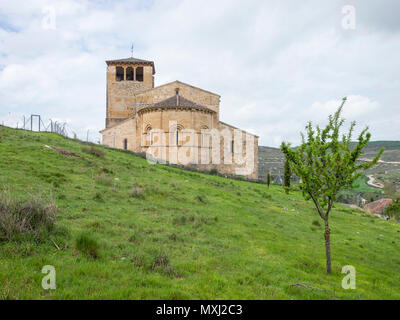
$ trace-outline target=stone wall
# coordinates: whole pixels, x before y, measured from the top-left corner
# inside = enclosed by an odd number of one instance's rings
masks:
[[[136,118],[132,118],[122,122],[118,125],[110,128],[108,128],[102,131],[102,144],[113,148],[124,149],[124,139],[127,139],[127,149],[132,151],[136,151]]]

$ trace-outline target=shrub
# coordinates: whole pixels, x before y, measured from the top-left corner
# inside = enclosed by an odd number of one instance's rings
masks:
[[[105,154],[105,152],[99,149],[95,148],[93,146],[89,148],[82,148],[82,152],[84,152],[95,156],[100,158],[104,158]]]
[[[30,196],[29,198],[21,200],[14,197],[7,191],[0,191],[0,240],[15,240],[25,235],[30,236],[37,240],[41,240],[47,237],[54,228],[57,211],[57,206],[53,200],[45,201],[38,196]]]
[[[99,245],[97,241],[88,234],[86,233],[81,233],[77,238],[75,242],[76,245],[76,249],[82,253],[83,254],[87,256],[95,259],[99,257]]]
[[[385,215],[389,217],[398,221],[400,220],[400,198],[394,201],[387,207],[385,211]]]
[[[210,170],[210,174],[213,175],[218,175],[218,173],[217,169],[214,168]]]

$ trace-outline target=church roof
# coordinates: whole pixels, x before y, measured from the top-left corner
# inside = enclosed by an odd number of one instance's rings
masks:
[[[141,110],[148,109],[156,109],[160,108],[165,109],[186,108],[193,109],[215,113],[216,112],[206,107],[200,105],[181,96],[177,95],[171,97],[154,104],[154,105],[141,109]]]
[[[153,74],[155,74],[155,69],[154,62],[152,61],[144,60],[132,57],[128,58],[127,58],[112,60],[106,60],[107,65],[112,64],[140,64],[151,65],[153,68]]]

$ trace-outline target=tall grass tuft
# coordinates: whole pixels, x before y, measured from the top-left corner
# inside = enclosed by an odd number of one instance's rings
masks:
[[[169,276],[177,276],[177,274],[173,267],[170,264],[169,258],[168,258],[167,254],[162,252],[162,253],[157,254],[154,258],[153,262],[151,266],[151,270],[156,272],[160,272]]]
[[[3,240],[20,240],[24,238],[33,238],[36,240],[42,240],[48,237],[48,235],[54,230],[56,215],[58,210],[56,204],[53,200],[49,200],[45,201],[38,196],[31,195],[25,199],[18,199],[11,195],[10,191],[4,190],[0,192],[0,241]]]
[[[95,156],[100,158],[104,158],[105,154],[105,152],[99,149],[95,148],[93,146],[89,148],[82,148],[82,152],[84,152]]]
[[[97,183],[106,186],[112,186],[113,184],[113,178],[105,175],[106,174],[95,175],[94,179],[96,182]]]
[[[145,199],[146,193],[146,188],[144,186],[138,185],[135,183],[134,182],[131,192],[131,197],[139,199]]]
[[[99,258],[99,245],[97,241],[88,234],[86,233],[82,233],[77,237],[75,242],[76,248],[77,250],[88,257],[95,259]]]

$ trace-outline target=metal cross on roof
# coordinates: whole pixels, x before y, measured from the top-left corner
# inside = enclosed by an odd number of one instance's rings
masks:
[[[132,42],[131,51],[131,57],[133,57],[133,52],[134,46]]]

